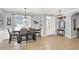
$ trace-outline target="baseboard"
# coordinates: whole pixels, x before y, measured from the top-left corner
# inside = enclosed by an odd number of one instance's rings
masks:
[[[74,36],[70,38],[72,38],[72,39],[77,37],[79,36]]]
[[[64,36],[67,38],[72,39],[77,37],[79,36],[68,37]]]

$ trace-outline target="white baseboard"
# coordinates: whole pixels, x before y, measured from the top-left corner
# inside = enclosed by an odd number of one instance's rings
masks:
[[[70,38],[75,38],[79,36],[74,36]]]
[[[72,36],[74,37],[66,36],[64,37],[71,39],[78,37],[79,36]]]

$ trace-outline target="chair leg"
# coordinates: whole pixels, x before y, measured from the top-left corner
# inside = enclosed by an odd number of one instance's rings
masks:
[[[28,41],[28,35],[26,35],[26,44]]]
[[[36,41],[36,37],[34,33],[33,38],[33,40]]]
[[[22,39],[22,34],[19,39],[20,40],[19,42],[21,45]]]
[[[11,35],[9,39],[9,45],[11,41]]]
[[[20,38],[17,34],[17,43],[19,43],[19,40]]]
[[[22,39],[22,35],[18,35],[20,36],[17,36],[17,43],[20,43],[21,44]]]
[[[38,35],[41,39],[41,33],[38,33]]]

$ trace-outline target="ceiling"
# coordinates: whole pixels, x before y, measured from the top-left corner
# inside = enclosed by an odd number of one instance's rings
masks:
[[[26,13],[35,14],[52,14],[53,15],[58,14],[58,10],[62,10],[62,14],[64,14],[72,10],[77,9],[75,8],[27,8],[26,11]],[[23,13],[24,15],[25,9],[23,8],[4,8],[5,11],[7,11],[15,13]]]

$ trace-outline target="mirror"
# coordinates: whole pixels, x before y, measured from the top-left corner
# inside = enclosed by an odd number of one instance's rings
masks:
[[[63,20],[59,20],[59,28],[61,29],[65,29],[65,21]]]

